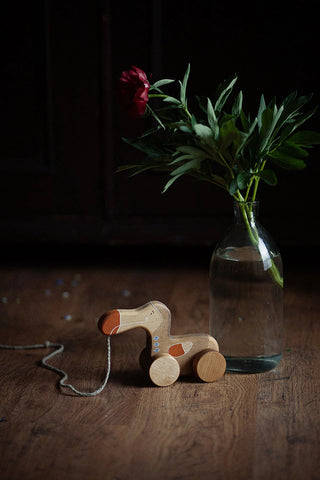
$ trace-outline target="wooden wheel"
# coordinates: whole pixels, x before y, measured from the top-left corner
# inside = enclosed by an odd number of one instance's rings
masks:
[[[149,370],[149,374],[150,378],[155,385],[160,386],[168,386],[172,384],[176,381],[179,376],[180,372],[180,366],[175,358],[168,354],[158,354],[153,360],[150,366]]]
[[[226,361],[223,355],[218,352],[211,349],[207,349],[200,352],[194,357],[193,362],[193,369],[198,378],[205,382],[212,382],[217,380],[222,377],[225,372],[226,368]]]

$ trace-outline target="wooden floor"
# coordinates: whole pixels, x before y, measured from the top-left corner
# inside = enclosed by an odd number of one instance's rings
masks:
[[[8,351],[0,349],[0,480],[86,479],[99,480],[156,479],[216,479],[320,479],[320,319],[319,276],[311,262],[296,269],[291,257],[291,264],[287,270],[285,293],[285,354],[280,364],[274,371],[256,375],[227,374],[215,384],[198,383],[191,379],[180,380],[170,387],[154,387],[140,370],[138,356],[144,345],[145,333],[139,329],[112,338],[112,363],[109,383],[101,394],[92,398],[79,398],[57,387],[57,375],[39,366],[38,362],[49,350]],[[169,305],[173,316],[172,334],[207,331],[208,311],[208,269],[205,257],[197,264],[195,254],[190,252],[177,260],[164,254],[154,261],[140,251],[138,260],[130,261],[130,255],[123,259],[120,249],[96,262],[83,261],[86,255],[73,262],[61,256],[47,262],[35,256],[35,261],[10,263],[8,259],[0,274],[0,344],[32,344],[47,341],[64,343],[65,352],[51,362],[69,372],[69,382],[81,390],[95,390],[102,380],[106,361],[106,343],[96,326],[96,320],[104,311],[114,307],[131,308],[155,298]]]

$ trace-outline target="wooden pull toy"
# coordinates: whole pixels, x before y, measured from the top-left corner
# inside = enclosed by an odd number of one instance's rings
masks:
[[[145,329],[147,334],[147,343],[140,355],[140,365],[148,374],[154,384],[160,386],[167,386],[172,384],[176,381],[180,374],[185,375],[194,372],[203,382],[214,382],[224,375],[226,367],[225,358],[220,354],[217,341],[211,336],[207,334],[202,334],[174,336],[170,336],[171,314],[167,306],[158,301],[151,301],[135,309],[114,309],[102,315],[97,325],[102,333],[109,336],[140,327]]]

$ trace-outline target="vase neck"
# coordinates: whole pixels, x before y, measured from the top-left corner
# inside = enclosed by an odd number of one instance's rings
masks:
[[[245,224],[247,220],[252,225],[254,225],[258,216],[259,210],[259,202],[257,201],[252,202],[251,200],[247,202],[234,202],[234,220],[236,224]]]

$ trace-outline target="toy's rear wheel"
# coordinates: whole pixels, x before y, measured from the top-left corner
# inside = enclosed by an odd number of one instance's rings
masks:
[[[225,372],[226,368],[226,361],[223,355],[218,352],[211,349],[207,349],[200,352],[194,357],[193,362],[193,369],[198,378],[205,382],[212,382],[217,380],[222,377]]]

